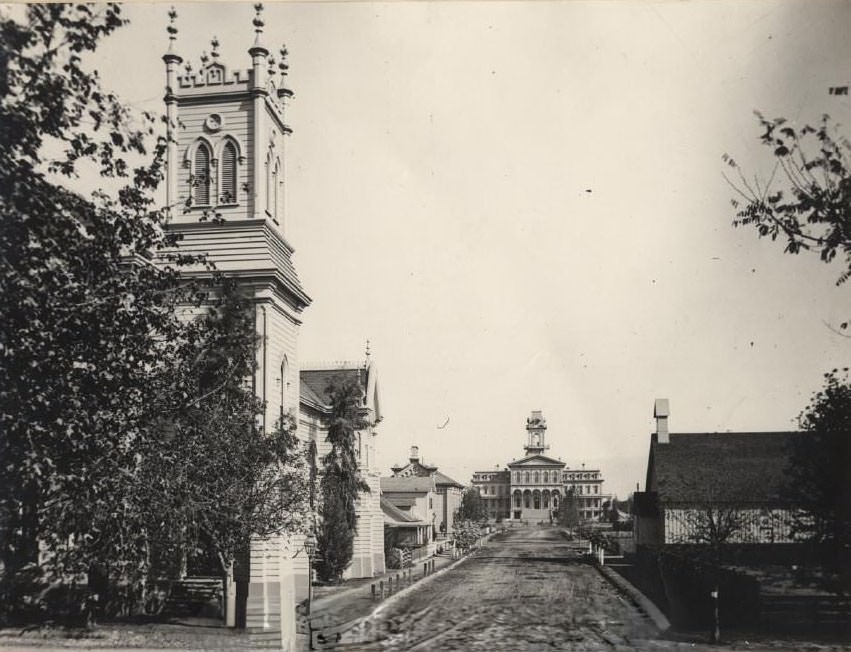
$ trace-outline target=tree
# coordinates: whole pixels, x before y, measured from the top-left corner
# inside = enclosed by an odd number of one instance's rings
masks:
[[[0,551],[6,580],[37,560],[38,542],[53,551],[52,566],[57,577],[86,570],[103,538],[122,529],[116,525],[127,511],[125,488],[135,466],[135,449],[145,435],[145,423],[164,406],[160,389],[171,385],[172,362],[198,334],[178,321],[173,306],[197,300],[197,288],[180,282],[178,265],[192,259],[178,256],[162,267],[146,262],[155,254],[173,249],[175,242],[160,229],[164,213],[153,207],[151,192],[161,178],[164,139],[148,149],[154,133],[154,116],[144,115],[141,128],[132,128],[129,114],[116,97],[100,88],[98,76],[83,69],[80,57],[123,24],[118,5],[27,5],[25,23],[7,16],[0,20],[0,154],[5,162],[0,171],[0,314],[0,521],[4,530]],[[69,189],[81,170],[93,168],[103,177],[127,184],[111,196],[102,192],[80,194]],[[132,168],[131,157],[145,157],[145,164]]]
[[[361,491],[371,491],[361,477],[357,458],[356,439],[357,432],[368,426],[362,404],[364,391],[358,379],[336,376],[329,385],[327,392],[331,408],[330,421],[327,440],[331,447],[322,460],[322,473],[320,483],[322,501],[321,510],[321,528],[317,537],[320,562],[317,568],[320,578],[326,581],[339,581],[352,560],[354,537],[357,529],[356,502]]]
[[[206,288],[180,276],[183,265],[204,263],[203,257],[183,255],[178,240],[162,227],[167,213],[155,206],[152,191],[161,179],[166,140],[156,136],[154,115],[133,116],[115,96],[102,89],[96,74],[85,71],[81,57],[123,24],[118,5],[31,5],[21,10],[25,22],[6,16],[0,19],[0,150],[5,163],[0,168],[0,419],[0,603],[4,610],[21,605],[19,589],[31,580],[71,582],[94,569],[137,590],[149,575],[157,558],[207,542],[227,561],[251,536],[298,527],[301,476],[291,417],[263,437],[255,425],[261,406],[244,381],[254,370],[254,331],[238,293],[214,275]],[[80,174],[94,169],[105,181],[124,185],[114,192],[79,193],[72,188]],[[177,310],[206,303],[211,290],[221,301],[204,320],[181,320]]]
[[[307,453],[295,436],[296,422],[292,414],[283,414],[271,430],[263,434],[256,425],[264,407],[247,381],[256,370],[253,303],[241,293],[238,283],[224,278],[219,289],[220,301],[196,324],[204,335],[200,346],[193,347],[193,365],[182,364],[176,372],[184,374],[181,384],[194,400],[175,406],[175,411],[158,422],[163,436],[147,440],[151,446],[143,451],[134,494],[149,545],[161,556],[168,552],[171,559],[187,553],[211,553],[219,562],[221,571],[226,573],[237,555],[247,547],[250,538],[305,531],[309,511]]]
[[[579,525],[579,515],[576,496],[574,488],[569,488],[559,506],[557,513],[557,520],[558,524],[564,527],[575,527]]]
[[[456,520],[479,522],[487,521],[487,512],[486,507],[478,489],[474,487],[468,487],[462,494],[460,506],[457,512]]]
[[[783,118],[771,120],[757,113],[763,131],[761,143],[772,150],[775,161],[774,171],[766,182],[755,179],[752,184],[732,157],[725,155],[724,160],[737,174],[737,180],[729,182],[738,196],[731,201],[737,212],[733,225],[755,228],[760,237],[780,238],[786,240],[785,251],[794,254],[804,251],[816,252],[824,262],[833,262],[838,256],[843,268],[836,284],[843,284],[851,275],[851,175],[849,171],[849,156],[851,144],[825,114],[817,126],[805,125],[797,130]],[[782,185],[774,187],[778,176]]]
[[[665,511],[678,526],[682,533],[680,543],[691,544],[684,549],[685,555],[699,566],[708,569],[712,603],[712,629],[710,633],[711,642],[717,643],[721,642],[720,623],[720,587],[724,548],[741,534],[745,525],[744,514],[739,506],[724,500],[720,481],[693,480],[689,478],[681,477],[680,482],[689,489],[688,494],[696,498],[691,504],[666,506]]]
[[[454,538],[455,544],[460,550],[465,551],[473,547],[482,536],[482,532],[478,522],[470,520],[464,520],[456,523],[454,534]]]
[[[809,433],[795,440],[786,472],[787,479],[784,491],[787,498],[797,509],[793,526],[795,532],[803,535],[823,548],[826,553],[825,565],[828,570],[839,574],[842,587],[851,588],[851,476],[848,471],[851,466],[851,388],[847,370],[826,373],[824,387],[814,395],[809,404],[799,417],[800,427]]]

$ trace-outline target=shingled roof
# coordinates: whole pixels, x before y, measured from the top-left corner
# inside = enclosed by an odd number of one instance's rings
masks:
[[[450,486],[455,486],[461,488],[465,486],[446,475],[438,471],[435,471],[434,476],[434,480],[436,485]]]
[[[334,379],[338,377],[345,379],[354,379],[360,382],[362,388],[366,391],[367,383],[367,368],[362,364],[353,363],[349,364],[341,363],[341,365],[332,368],[314,369],[304,369],[300,371],[301,394],[307,398],[318,398],[322,405],[327,405],[330,401],[328,389]]]
[[[651,443],[646,490],[657,492],[660,503],[700,503],[708,501],[743,504],[783,504],[782,487],[793,441],[808,434],[799,432],[749,432],[745,433],[671,433],[669,443]]]
[[[380,504],[383,514],[385,524],[392,527],[405,526],[426,525],[426,522],[420,520],[408,513],[392,504],[388,499],[381,497]]]
[[[393,493],[427,493],[435,489],[434,481],[432,477],[411,476],[407,477],[384,477],[380,478],[380,487],[382,492]]]

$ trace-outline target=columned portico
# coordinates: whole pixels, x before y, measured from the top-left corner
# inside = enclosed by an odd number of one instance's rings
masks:
[[[526,456],[520,460],[508,464],[510,476],[512,503],[510,517],[514,520],[537,521],[549,522],[558,506],[562,490],[562,471],[565,467],[565,463],[542,454],[550,447],[546,442],[546,422],[540,411],[534,411],[527,421],[527,441],[525,446]]]

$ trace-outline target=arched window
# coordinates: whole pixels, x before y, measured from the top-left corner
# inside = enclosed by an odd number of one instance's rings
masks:
[[[210,205],[210,170],[211,156],[209,148],[204,141],[198,144],[195,154],[192,184],[193,190],[193,199],[195,204],[200,205]]]
[[[544,471],[543,474],[543,483],[545,483],[545,484],[549,482],[549,476],[548,471]]]
[[[533,497],[534,505],[534,509],[541,509],[541,495],[539,491],[535,490]]]
[[[528,471],[527,470],[524,474],[524,482],[528,484],[530,481],[530,475]]]
[[[538,471],[535,471],[534,474],[534,483],[538,484],[540,481],[540,475]]]
[[[237,148],[233,142],[228,141],[225,145],[222,151],[221,162],[221,172],[220,203],[225,204],[237,204]]]

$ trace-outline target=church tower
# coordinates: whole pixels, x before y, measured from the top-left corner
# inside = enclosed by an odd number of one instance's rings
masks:
[[[527,456],[539,454],[543,454],[545,450],[549,449],[549,445],[545,443],[546,429],[547,429],[546,420],[543,416],[541,411],[532,411],[531,415],[527,419],[526,429],[527,431],[527,442],[524,447]]]
[[[264,44],[262,4],[255,5],[253,45],[247,50],[246,68],[232,69],[220,61],[219,42],[213,37],[210,54],[204,53],[197,64],[187,63],[176,53],[176,12],[169,12],[169,49],[163,57],[166,69],[166,108],[168,124],[166,191],[169,216],[167,227],[180,235],[180,250],[190,254],[205,254],[219,272],[239,280],[241,288],[253,298],[258,339],[257,364],[253,385],[267,408],[260,426],[271,429],[280,415],[289,411],[297,414],[299,407],[299,383],[297,342],[302,310],[312,302],[301,284],[292,261],[294,250],[286,238],[284,141],[290,131],[285,122],[286,101],[293,95],[285,86],[286,48],[280,48],[280,60],[276,63]],[[294,646],[296,597],[307,593],[308,570],[300,539],[275,537],[252,542],[248,558],[235,569],[234,591],[228,597],[228,623],[282,632],[282,650]],[[187,272],[203,277],[211,272],[202,267]]]

